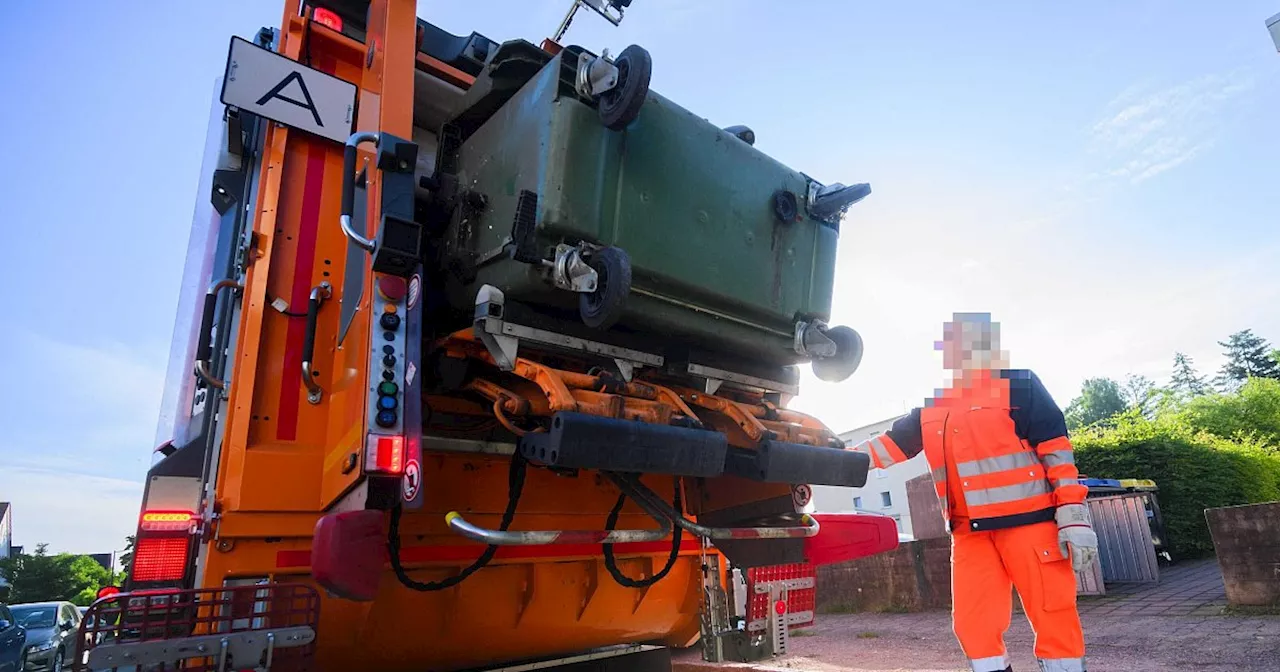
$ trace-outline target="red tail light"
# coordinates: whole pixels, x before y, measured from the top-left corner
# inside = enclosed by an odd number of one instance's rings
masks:
[[[188,566],[191,537],[197,517],[193,511],[149,510],[141,514],[133,553],[131,579],[136,583],[181,582],[185,576]]]
[[[316,8],[313,13],[313,20],[318,23],[341,33],[343,22],[340,16],[331,10],[323,8]]]
[[[403,474],[405,467],[405,454],[404,437],[397,435],[391,436],[370,434],[367,439],[366,450],[366,471],[390,475],[398,475]]]
[[[142,537],[136,540],[132,562],[132,578],[134,582],[144,583],[181,581],[186,573],[189,542],[188,536]]]

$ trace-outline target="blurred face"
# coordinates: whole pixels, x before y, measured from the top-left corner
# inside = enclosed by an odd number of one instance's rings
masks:
[[[998,324],[986,320],[972,319],[967,320],[957,319],[943,324],[943,339],[935,343],[935,348],[942,353],[944,368],[953,371],[961,371],[983,369],[998,366],[1003,359],[1003,353],[999,350],[998,335]]]

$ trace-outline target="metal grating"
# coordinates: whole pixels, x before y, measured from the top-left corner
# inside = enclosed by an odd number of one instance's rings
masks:
[[[311,670],[320,605],[318,592],[309,586],[290,584],[264,584],[205,589],[126,592],[98,600],[85,613],[78,636],[76,654],[71,662],[74,672],[145,669],[149,672],[194,672],[253,669],[281,672],[306,672]]]
[[[746,571],[747,613],[747,629],[751,632],[767,631],[770,616],[774,608],[771,592],[771,588],[778,587],[786,589],[785,609],[787,625],[793,628],[812,624],[815,618],[816,592],[816,567],[807,563],[795,563],[751,568]]]

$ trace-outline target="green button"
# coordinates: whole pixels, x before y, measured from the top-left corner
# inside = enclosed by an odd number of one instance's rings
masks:
[[[385,381],[380,383],[378,389],[379,394],[383,395],[392,396],[396,395],[398,391],[398,386],[395,382]]]

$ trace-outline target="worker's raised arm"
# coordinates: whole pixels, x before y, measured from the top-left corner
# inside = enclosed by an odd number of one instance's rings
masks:
[[[1030,371],[1016,371],[1011,374],[1011,413],[1018,435],[1031,446],[1046,470],[1046,475],[1053,488],[1055,505],[1084,503],[1088,491],[1086,486],[1079,484],[1079,474],[1074,462],[1073,448],[1068,436],[1064,415],[1036,375]]]
[[[894,464],[905,461],[918,454],[922,449],[922,435],[920,421],[920,409],[916,408],[909,413],[895,420],[890,429],[884,433],[855,445],[852,449],[867,453],[871,456],[873,464],[876,468],[886,468]]]

